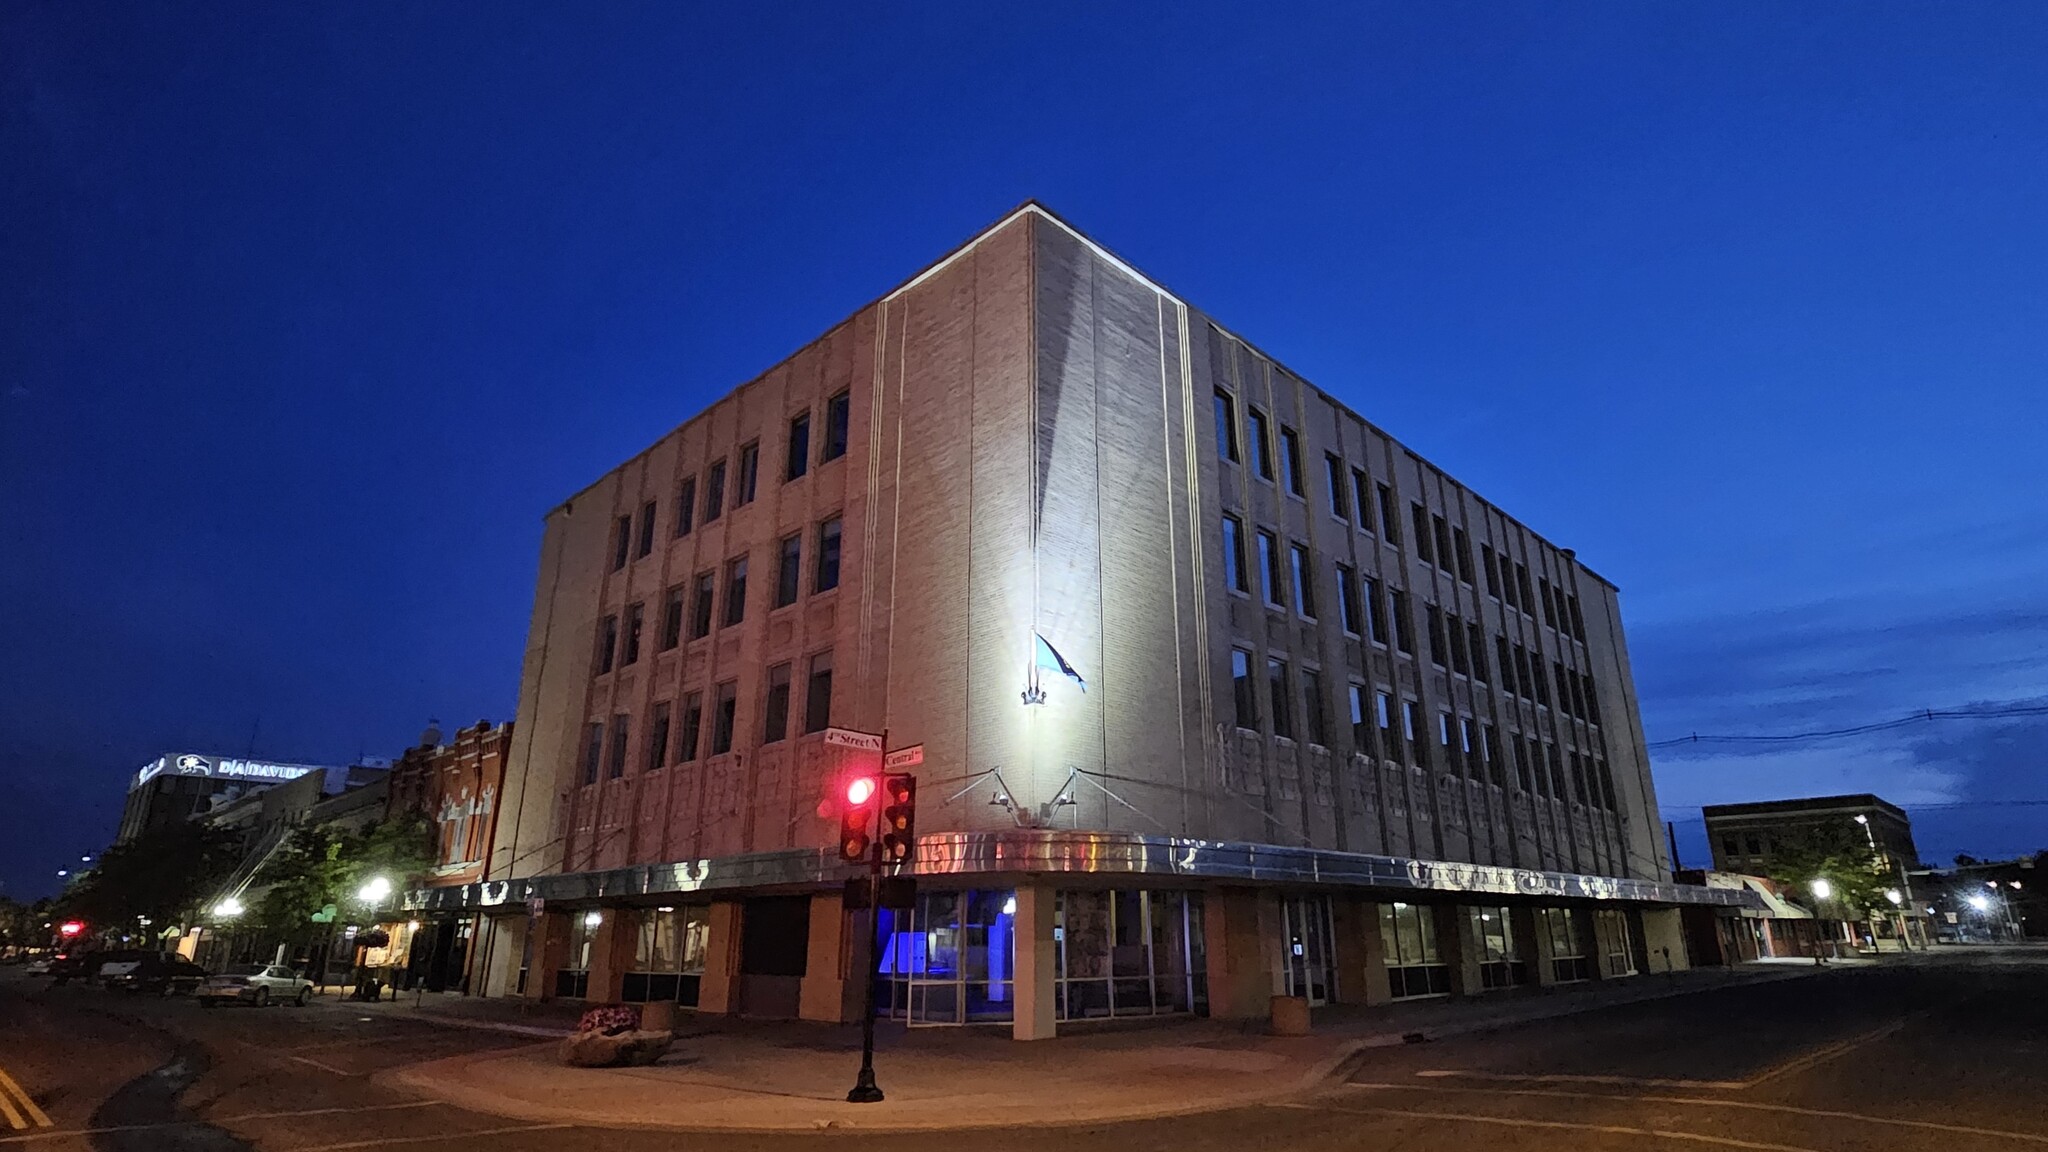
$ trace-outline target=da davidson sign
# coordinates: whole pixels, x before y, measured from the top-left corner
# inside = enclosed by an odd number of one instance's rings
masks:
[[[279,782],[292,780],[311,772],[320,770],[318,766],[274,763],[237,758],[215,757],[187,753],[164,755],[146,765],[138,772],[135,782],[137,787],[162,774]]]

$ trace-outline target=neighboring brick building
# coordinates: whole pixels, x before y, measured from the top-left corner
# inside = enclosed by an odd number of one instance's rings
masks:
[[[1634,972],[1679,945],[1678,904],[1742,902],[1743,893],[1670,885],[1614,589],[1582,564],[1033,203],[717,403],[548,514],[499,834],[483,884],[414,896],[417,906],[492,912],[487,990],[599,998],[673,995],[706,1010],[838,1019],[857,1013],[865,948],[840,905],[835,823],[817,810],[851,767],[822,741],[829,724],[923,746],[919,906],[885,925],[884,1010],[922,1022],[1011,1021],[1018,1037],[1049,1036],[1059,1020],[1184,1011],[1258,1015],[1275,991],[1350,1003]]]
[[[389,814],[417,813],[427,817],[433,829],[436,861],[425,882],[431,887],[460,886],[482,881],[491,848],[512,736],[512,724],[483,721],[458,731],[444,744],[438,728],[429,727],[421,744],[404,752],[390,773]],[[405,957],[406,985],[420,984],[430,991],[466,988],[477,922],[474,911],[452,910],[388,925],[393,935],[392,955]]]

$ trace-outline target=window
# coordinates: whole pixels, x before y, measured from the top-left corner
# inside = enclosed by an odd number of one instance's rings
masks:
[[[1532,616],[1535,598],[1527,567],[1519,563],[1515,565],[1517,581],[1520,593],[1519,609],[1524,616]]]
[[[1272,735],[1291,739],[1294,735],[1290,697],[1289,670],[1286,661],[1276,658],[1268,658],[1268,698],[1272,713]]]
[[[1483,989],[1512,987],[1526,982],[1525,965],[1521,958],[1513,932],[1509,909],[1502,905],[1467,908],[1472,931],[1470,935],[1477,943]]]
[[[814,593],[836,588],[840,580],[842,525],[842,518],[836,516],[820,524],[814,574]]]
[[[1214,394],[1214,412],[1219,460],[1238,462],[1240,458],[1234,401],[1230,394],[1218,388]]]
[[[1355,636],[1360,635],[1362,630],[1355,575],[1349,567],[1340,563],[1336,565],[1337,589],[1341,626],[1346,633]]]
[[[1452,526],[1453,546],[1458,578],[1467,585],[1472,585],[1475,581],[1473,564],[1469,540],[1463,527]]]
[[[810,659],[806,695],[804,733],[819,732],[830,726],[830,714],[833,668],[832,652],[814,654]]]
[[[712,465],[707,474],[704,501],[703,521],[708,524],[719,519],[723,512],[726,480],[726,461],[720,460]]]
[[[583,784],[588,785],[594,784],[598,778],[603,752],[604,725],[600,722],[592,722],[586,726],[586,741],[582,780]]]
[[[697,483],[695,477],[689,477],[681,481],[676,504],[674,533],[676,537],[686,536],[692,531],[695,512]]]
[[[651,771],[660,769],[666,766],[671,725],[671,705],[665,701],[654,704],[646,754],[646,770]]]
[[[1514,646],[1515,677],[1517,684],[1517,692],[1523,699],[1534,700],[1535,695],[1527,649],[1517,642]]]
[[[1567,603],[1572,635],[1582,643],[1585,639],[1585,627],[1578,597],[1574,595],[1567,598]]]
[[[1306,738],[1312,744],[1325,747],[1328,743],[1325,719],[1325,712],[1319,671],[1305,668],[1301,672]]]
[[[624,715],[618,715],[613,718],[611,737],[611,748],[609,760],[609,778],[618,779],[624,775],[628,755],[630,731],[630,718]]]
[[[645,910],[639,918],[637,940],[630,971],[621,973],[621,1000],[628,1003],[673,1002],[692,1008],[698,1004],[709,939],[709,907],[704,905]]]
[[[1483,721],[1480,726],[1480,749],[1486,775],[1490,783],[1496,786],[1505,786],[1504,771],[1496,741],[1494,726]]]
[[[1731,834],[1725,834],[1720,838],[1724,857],[1732,857],[1739,856],[1740,852],[1737,837]]]
[[[1561,799],[1567,798],[1566,780],[1563,760],[1558,745],[1546,743],[1544,747],[1549,765],[1549,771],[1554,795]]]
[[[1454,551],[1448,525],[1443,516],[1431,515],[1431,521],[1436,542],[1437,567],[1447,572],[1453,571],[1454,561]]]
[[[1448,666],[1443,616],[1440,609],[1435,604],[1427,604],[1425,608],[1426,630],[1429,646],[1429,658],[1432,664],[1440,668]]]
[[[637,662],[640,652],[640,644],[644,621],[644,603],[636,603],[627,608],[622,666],[629,666]]]
[[[804,412],[792,418],[789,422],[784,476],[785,482],[800,478],[807,474],[810,454],[810,412]]]
[[[1524,737],[1521,745],[1524,764],[1533,781],[1535,794],[1546,798],[1550,796],[1548,778],[1541,755],[1541,746],[1534,737]]]
[[[653,500],[644,504],[641,511],[637,552],[638,557],[645,557],[651,554],[655,538],[657,505]]]
[[[1364,531],[1370,532],[1374,530],[1371,501],[1372,497],[1372,487],[1367,473],[1361,469],[1354,468],[1351,472],[1353,492],[1353,506],[1357,527]]]
[[[1396,515],[1396,506],[1394,493],[1389,485],[1382,483],[1377,485],[1381,530],[1387,542],[1397,546],[1402,543],[1400,525]]]
[[[1484,639],[1484,632],[1479,624],[1468,622],[1466,626],[1469,643],[1472,677],[1478,682],[1487,683],[1490,679],[1487,663],[1487,655]]]
[[[1369,577],[1364,580],[1364,597],[1369,639],[1383,646],[1389,642],[1383,587],[1380,579]]]
[[[1233,696],[1236,726],[1241,729],[1255,730],[1259,727],[1256,697],[1251,671],[1251,654],[1241,649],[1233,649],[1231,655],[1232,664]]]
[[[1507,749],[1514,759],[1519,790],[1524,793],[1534,792],[1534,788],[1529,760],[1523,750],[1521,739],[1517,736],[1511,734],[1507,739]]]
[[[699,739],[702,723],[702,695],[693,691],[685,697],[677,739],[676,762],[681,763],[695,759],[698,754]]]
[[[1438,743],[1443,752],[1443,763],[1448,767],[1462,771],[1463,766],[1458,747],[1454,741],[1454,730],[1451,714],[1447,712],[1438,712]]]
[[[1326,463],[1331,514],[1339,519],[1348,520],[1350,516],[1349,497],[1344,467],[1340,459],[1334,453],[1326,454]]]
[[[1396,901],[1379,905],[1380,930],[1391,999],[1402,999],[1448,995],[1451,990],[1448,964],[1441,962],[1433,907]]]
[[[772,667],[768,673],[768,687],[765,701],[762,742],[768,744],[783,740],[787,734],[791,687],[791,664],[785,663]]]
[[[712,742],[710,751],[712,755],[722,755],[731,752],[734,740],[736,716],[737,684],[733,680],[717,685],[713,716]]]
[[[1371,749],[1368,703],[1368,691],[1364,685],[1353,682],[1348,685],[1348,700],[1352,739],[1354,752],[1367,755]]]
[[[598,650],[596,654],[597,672],[601,675],[613,671],[618,639],[619,623],[617,616],[608,614],[601,620],[598,641]]]
[[[1241,522],[1234,516],[1225,515],[1222,520],[1222,536],[1226,582],[1228,590],[1248,593],[1248,580],[1246,572],[1242,538],[1243,530]]]
[[[1411,503],[1411,519],[1416,540],[1415,547],[1416,553],[1423,561],[1434,564],[1436,560],[1429,520],[1429,514],[1421,503]]]
[[[755,498],[759,456],[758,441],[743,446],[740,450],[733,502],[735,508],[751,503]]]
[[[1505,636],[1495,635],[1495,655],[1501,678],[1501,688],[1510,695],[1518,695],[1515,680],[1515,673],[1509,644]]]
[[[631,543],[632,524],[630,516],[618,516],[615,522],[613,537],[613,557],[612,570],[616,571],[624,568],[628,560]]]
[[[1553,601],[1552,589],[1547,579],[1539,577],[1537,581],[1543,620],[1546,626],[1555,629],[1557,625],[1557,617]]]
[[[694,640],[703,638],[710,633],[713,619],[714,575],[709,570],[698,574],[694,581],[690,637]]]
[[[1490,545],[1482,543],[1480,547],[1481,565],[1485,579],[1487,592],[1492,597],[1497,599],[1501,598],[1501,586],[1495,553]]]
[[[1531,662],[1532,680],[1535,688],[1536,702],[1540,705],[1548,707],[1551,703],[1549,688],[1549,680],[1543,673],[1540,654],[1532,654]]]
[[[1263,585],[1262,589],[1265,600],[1269,605],[1285,606],[1284,596],[1285,576],[1281,568],[1282,560],[1277,540],[1272,533],[1261,530],[1258,535],[1259,561],[1262,573]]]
[[[780,542],[775,602],[775,607],[783,607],[794,603],[799,595],[801,564],[801,535],[790,535]]]
[[[1305,617],[1313,619],[1316,613],[1311,564],[1307,550],[1303,545],[1292,544],[1289,549],[1292,580],[1295,603],[1300,614]]]
[[[1461,675],[1470,675],[1470,663],[1466,640],[1466,631],[1462,622],[1455,616],[1448,616],[1446,620],[1452,670]]]
[[[682,586],[673,586],[665,594],[661,625],[660,650],[667,651],[677,647],[680,642],[683,617],[684,600]]]
[[[1272,480],[1274,476],[1266,415],[1259,408],[1247,406],[1252,458],[1255,471],[1260,478]]]
[[[1282,478],[1287,490],[1295,496],[1305,496],[1298,432],[1283,425],[1280,434]]]
[[[1593,969],[1586,955],[1585,933],[1581,925],[1580,913],[1575,909],[1549,907],[1537,909],[1538,929],[1549,939],[1553,979],[1557,983],[1581,982],[1592,978]]]
[[[1396,648],[1399,653],[1412,656],[1416,653],[1408,601],[1408,592],[1396,589],[1391,594],[1393,610]]]
[[[846,454],[849,441],[850,409],[850,393],[843,391],[828,399],[826,407],[826,429],[821,461],[830,461]]]
[[[1386,692],[1375,692],[1374,697],[1375,704],[1374,719],[1380,735],[1380,754],[1384,759],[1402,760],[1401,741],[1393,726],[1396,711],[1392,696]]]
[[[1761,856],[1763,852],[1762,841],[1758,835],[1749,835],[1746,839],[1746,844],[1749,856]]]
[[[1501,595],[1503,602],[1510,607],[1515,607],[1519,611],[1521,602],[1518,596],[1515,575],[1515,566],[1504,551],[1499,556]]]
[[[1404,698],[1401,702],[1402,734],[1403,743],[1410,755],[1410,762],[1426,765],[1425,748],[1418,738],[1418,733],[1422,728],[1421,709],[1418,701]]]
[[[742,556],[728,562],[726,570],[725,607],[723,623],[727,626],[737,625],[743,621],[746,601],[748,557]]]

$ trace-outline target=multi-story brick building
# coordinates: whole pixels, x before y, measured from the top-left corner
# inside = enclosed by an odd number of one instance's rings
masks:
[[[918,1022],[1009,1020],[1019,1037],[1049,1036],[1061,1021],[1164,1012],[1263,1013],[1274,992],[1353,1002],[1612,975],[1683,962],[1675,907],[1736,897],[1670,884],[1614,589],[1575,559],[1035,204],[1026,205],[549,513],[499,832],[483,884],[416,900],[493,910],[488,991],[601,998],[673,995],[704,1010],[840,1019],[858,1012],[862,919],[841,909],[835,822],[818,806],[851,767],[822,741],[827,726],[888,734],[891,746],[922,744],[918,907],[886,918],[882,1004]]]
[[[390,773],[389,814],[408,813],[423,816],[432,827],[434,862],[425,880],[430,887],[460,886],[481,881],[493,837],[512,735],[512,725],[481,720],[444,741],[438,727],[429,727],[420,744],[404,752]],[[405,956],[406,982],[433,991],[466,988],[477,922],[475,911],[461,909],[393,922],[388,928],[394,939],[393,954]]]

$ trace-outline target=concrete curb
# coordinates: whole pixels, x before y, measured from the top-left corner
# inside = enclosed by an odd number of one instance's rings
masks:
[[[949,1131],[1022,1127],[1045,1128],[1087,1127],[1202,1114],[1281,1102],[1312,1093],[1346,1072],[1348,1066],[1369,1050],[1405,1045],[1412,1034],[1429,1041],[1481,1034],[1530,1023],[1731,988],[1809,977],[1842,969],[1793,969],[1756,974],[1711,986],[1668,988],[1631,998],[1597,1003],[1559,1002],[1552,1011],[1448,1025],[1440,1028],[1378,1033],[1342,1042],[1299,1074],[1265,1089],[1206,1096],[1198,1103],[1173,1103],[1077,1117],[1070,1111],[1055,1118],[994,1117],[982,1122],[963,1122],[957,1115],[927,1120],[878,1116],[867,1107],[811,1097],[789,1098],[775,1119],[755,1124],[701,1123],[646,1119],[622,1121],[614,1111],[540,1103],[463,1085],[448,1074],[484,1061],[517,1057],[552,1045],[525,1046],[439,1059],[376,1072],[370,1079],[375,1083],[482,1113],[538,1122],[567,1123],[595,1128],[714,1133],[845,1131],[872,1133]],[[790,1115],[797,1110],[826,1112],[796,1120]],[[549,1039],[559,1039],[564,1033],[547,1030]],[[721,1086],[720,1091],[737,1092],[744,1090]]]

